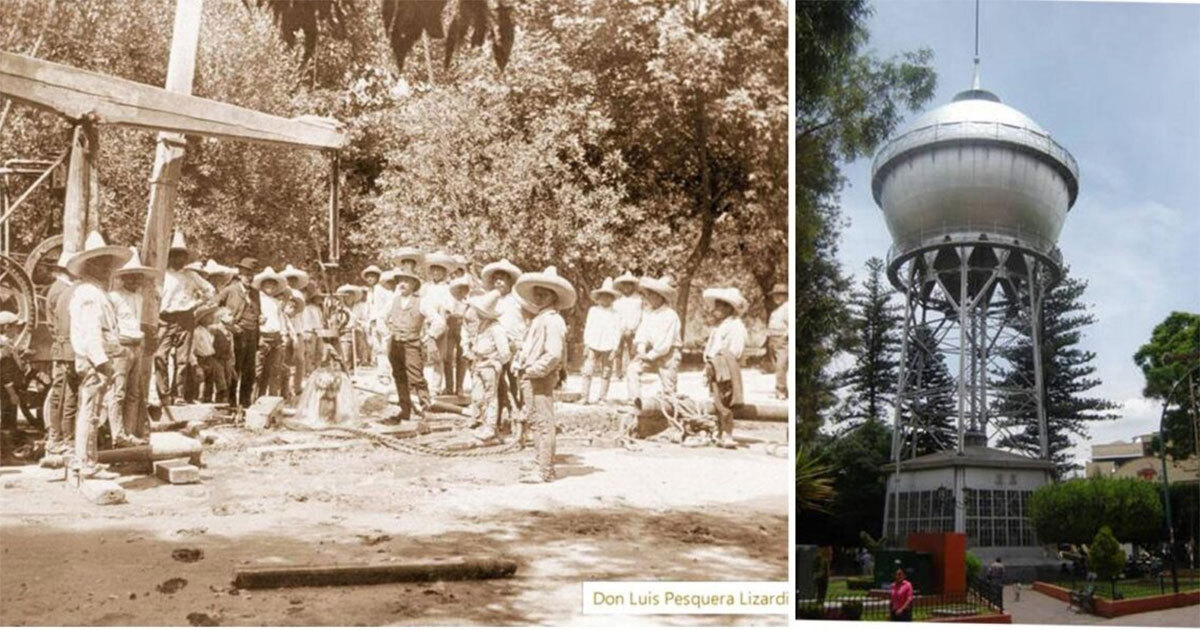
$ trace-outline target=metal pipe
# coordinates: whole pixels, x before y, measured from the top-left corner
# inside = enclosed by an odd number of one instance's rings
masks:
[[[340,230],[339,204],[340,190],[340,157],[338,153],[334,152],[331,159],[329,193],[328,228],[328,266],[337,268],[340,258],[340,242],[339,238]]]

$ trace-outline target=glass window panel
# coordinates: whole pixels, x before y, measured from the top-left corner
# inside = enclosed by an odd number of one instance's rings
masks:
[[[963,498],[966,516],[975,516],[977,513],[975,501],[975,491],[969,488],[965,488]]]
[[[1005,526],[1005,520],[1001,519],[997,519],[995,522],[995,526],[993,532],[993,544],[996,546],[1007,546],[1007,534]]]
[[[989,490],[981,490],[978,492],[979,508],[979,516],[983,518],[992,517],[992,492]]]

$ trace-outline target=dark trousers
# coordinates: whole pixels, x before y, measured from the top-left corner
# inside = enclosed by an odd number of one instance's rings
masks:
[[[912,622],[912,606],[910,605],[903,612],[899,613],[892,611],[890,613],[890,620],[896,622]]]
[[[524,403],[520,383],[512,370],[511,362],[504,364],[498,376],[497,393],[499,404],[497,418],[498,426],[503,427],[508,425],[503,422],[504,410],[509,412],[510,421],[513,413],[521,408]],[[516,401],[517,409],[513,409],[512,401]]]
[[[193,311],[160,313],[160,326],[157,346],[154,359],[158,390],[163,398],[162,404],[171,404],[174,398],[191,394],[193,390],[190,386],[188,375],[191,371],[192,338],[195,324]],[[168,360],[172,356],[174,360],[174,370],[170,371]]]
[[[54,441],[71,442],[74,438],[75,424],[78,408],[78,389],[82,379],[75,369],[73,361],[53,361],[52,382],[46,399],[46,419],[48,438]]]
[[[400,341],[393,338],[390,342],[388,356],[399,399],[400,419],[407,419],[411,416],[412,408],[411,396],[415,392],[422,410],[427,409],[429,404],[429,390],[423,372],[422,347],[420,341]]]
[[[230,386],[231,402],[239,407],[247,407],[253,404],[253,399],[256,371],[256,356],[258,348],[259,337],[257,329],[236,331],[233,338],[234,354],[234,366],[236,386]]]
[[[286,343],[280,334],[273,334],[266,336],[260,336],[255,360],[256,366],[255,380],[257,387],[255,398],[266,395],[282,396],[284,364],[284,354],[286,350]]]

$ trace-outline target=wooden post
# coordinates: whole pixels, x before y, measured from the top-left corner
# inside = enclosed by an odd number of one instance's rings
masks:
[[[162,272],[166,270],[167,259],[173,224],[173,206],[176,198],[177,184],[185,154],[185,140],[181,135],[173,133],[159,133],[156,158],[150,182],[150,199],[141,251],[142,263],[160,271],[159,281],[142,287],[142,321],[153,324],[158,323]],[[191,94],[203,6],[203,0],[177,0],[171,50],[165,87],[168,91]],[[156,344],[144,343],[142,350],[142,360],[137,377],[131,385],[131,395],[141,402],[147,400],[150,384],[150,376]],[[144,437],[149,434],[149,421],[146,406],[141,404],[135,434]]]
[[[88,133],[83,129],[89,123],[81,121],[73,128],[70,156],[68,165],[63,218],[63,252],[74,253],[83,249],[87,227],[87,218],[91,188],[89,177],[91,170],[87,142]]]

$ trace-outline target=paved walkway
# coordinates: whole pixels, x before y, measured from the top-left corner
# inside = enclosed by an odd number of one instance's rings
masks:
[[[1109,619],[1068,610],[1066,603],[1033,590],[1029,585],[1021,585],[1018,602],[1015,586],[1011,585],[1005,587],[1004,600],[1006,610],[1012,614],[1013,623],[1022,624],[1085,625],[1163,627],[1185,627],[1196,628],[1200,617],[1200,605],[1196,605],[1124,616]]]

